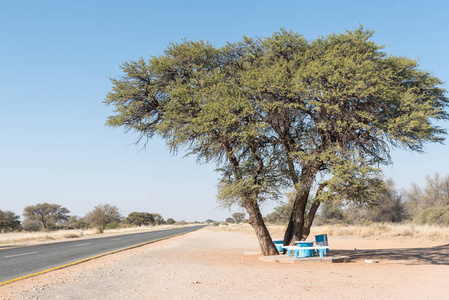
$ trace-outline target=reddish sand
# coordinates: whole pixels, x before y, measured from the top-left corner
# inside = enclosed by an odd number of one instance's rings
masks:
[[[332,253],[353,256],[353,262],[336,264],[319,262],[271,263],[259,261],[259,255],[244,255],[245,251],[258,251],[257,240],[253,234],[234,232],[217,232],[204,229],[189,234],[100,258],[84,263],[6,285],[0,287],[0,299],[272,299],[449,299],[449,245],[405,239],[368,239],[328,237]],[[373,260],[379,263],[366,263],[365,260]]]

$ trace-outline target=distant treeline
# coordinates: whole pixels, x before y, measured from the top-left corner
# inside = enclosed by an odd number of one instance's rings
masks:
[[[133,226],[171,224],[186,224],[185,221],[176,222],[172,217],[165,220],[159,213],[137,212],[132,212],[126,218],[121,215],[117,206],[106,204],[100,204],[94,207],[94,209],[82,217],[71,215],[68,209],[57,204],[43,203],[38,204],[25,207],[23,214],[24,218],[23,222],[20,222],[20,216],[13,212],[0,210],[0,233],[15,231],[36,231],[66,229],[80,229],[97,228],[101,230],[108,229],[113,229],[121,227]]]
[[[364,224],[376,222],[390,222],[394,223],[411,222],[422,224],[449,226],[449,175],[445,177],[441,177],[437,172],[434,176],[426,176],[425,186],[422,187],[415,183],[412,183],[410,188],[400,191],[395,188],[395,182],[391,179],[385,180],[385,189],[376,194],[365,206],[356,206],[343,202],[334,202],[330,201],[322,203],[320,210],[314,221],[314,225],[333,224],[339,223],[352,224]],[[284,224],[288,223],[293,204],[291,200],[289,203],[276,207],[273,213],[268,214],[265,218],[265,222],[277,224]]]

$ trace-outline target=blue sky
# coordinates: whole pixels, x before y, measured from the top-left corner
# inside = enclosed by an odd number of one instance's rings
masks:
[[[194,158],[173,157],[160,140],[153,140],[144,151],[134,145],[135,135],[103,126],[106,118],[112,110],[101,102],[111,87],[109,78],[121,76],[119,66],[126,61],[161,54],[170,42],[178,42],[185,38],[189,40],[207,40],[218,46],[241,40],[243,35],[265,37],[282,27],[302,34],[308,39],[356,28],[361,24],[376,31],[373,40],[384,46],[387,53],[419,59],[422,69],[429,70],[445,82],[449,83],[449,3],[445,1],[316,1],[168,1],[8,1],[0,0],[0,209],[13,211],[21,216],[24,206],[45,202],[61,204],[79,216],[83,216],[100,202],[118,206],[124,216],[133,211],[159,212],[166,218],[190,221],[212,219],[223,220],[239,209],[219,210],[215,201],[217,177],[213,165],[197,165]],[[384,168],[386,176],[394,179],[398,188],[408,188],[412,181],[423,186],[426,174],[449,175],[448,145],[427,145],[425,154],[417,154],[401,151],[393,151],[394,165]],[[272,204],[263,208],[264,214],[271,212]],[[449,124],[443,122],[442,127],[449,128]]]

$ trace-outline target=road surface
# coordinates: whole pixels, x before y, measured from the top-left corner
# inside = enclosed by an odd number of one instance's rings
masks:
[[[106,237],[55,243],[24,247],[0,249],[0,284],[18,278],[45,271],[96,256],[115,251],[125,248],[146,243],[171,236],[189,232],[205,227],[203,224],[199,226],[176,228],[175,229],[136,233]]]

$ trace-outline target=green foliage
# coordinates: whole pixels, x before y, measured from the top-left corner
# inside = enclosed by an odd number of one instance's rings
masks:
[[[416,217],[414,221],[420,224],[439,225],[445,226],[449,226],[449,206],[441,206],[443,207],[439,207],[429,208],[424,210]]]
[[[207,219],[205,222],[209,224],[214,223],[214,220],[210,219]]]
[[[156,222],[152,214],[144,212],[132,212],[126,217],[124,221],[125,223],[137,226],[148,225],[152,225]]]
[[[10,211],[4,211],[0,210],[0,232],[5,232],[14,231],[20,229],[20,216],[19,216],[14,213]]]
[[[44,229],[54,229],[57,224],[69,219],[68,213],[71,212],[66,208],[56,204],[42,203],[34,205],[24,207],[24,213],[25,221],[29,220],[33,220],[38,222],[42,225]]]
[[[119,223],[121,220],[121,216],[118,207],[112,205],[106,204],[100,204],[95,206],[93,210],[86,215],[84,219],[86,220],[90,227],[97,227],[103,230],[105,229],[107,224],[112,223]]]
[[[169,218],[166,220],[166,224],[171,225],[176,223],[176,222],[173,218]]]
[[[111,222],[107,224],[106,224],[104,228],[105,229],[115,229],[119,228],[119,223],[117,222]]]
[[[88,226],[87,222],[83,219],[76,216],[70,216],[69,220],[65,223],[62,225],[66,228],[71,229],[87,229],[88,227]]]
[[[219,226],[220,224],[220,222],[218,222],[214,221],[213,224],[213,226]]]

